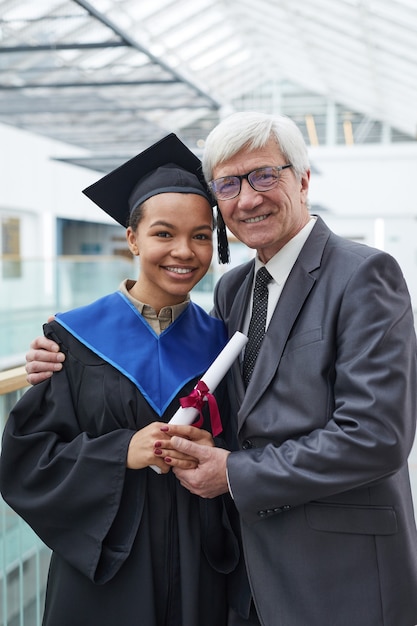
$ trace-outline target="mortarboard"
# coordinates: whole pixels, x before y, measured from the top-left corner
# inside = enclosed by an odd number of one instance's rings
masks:
[[[131,213],[134,209],[147,199],[158,194],[171,192],[184,193],[193,193],[205,197],[213,207],[216,203],[204,179],[200,160],[178,138],[175,134],[171,133],[142,152],[103,177],[98,181],[83,190],[84,194],[120,224],[126,228]],[[221,214],[217,210],[217,227],[218,257],[220,263],[229,263],[229,250],[225,225]]]

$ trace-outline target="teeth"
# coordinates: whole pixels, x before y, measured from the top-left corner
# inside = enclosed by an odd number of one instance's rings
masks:
[[[256,218],[251,218],[244,220],[246,224],[247,223],[254,223],[262,221],[268,216],[264,215],[263,216],[255,217]]]
[[[166,269],[169,271],[180,274],[186,274],[191,272],[192,271],[191,269],[172,267],[167,267]]]

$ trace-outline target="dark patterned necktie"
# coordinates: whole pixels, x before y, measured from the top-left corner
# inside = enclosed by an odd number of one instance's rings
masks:
[[[243,376],[245,384],[248,385],[262,341],[265,335],[268,301],[268,283],[273,279],[265,267],[261,267],[258,271],[256,277],[253,295],[253,301],[252,314],[248,331],[248,341],[245,352],[243,366]]]

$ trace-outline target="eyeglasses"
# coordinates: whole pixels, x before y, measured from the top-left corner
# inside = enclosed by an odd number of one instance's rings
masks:
[[[227,176],[216,179],[209,182],[209,186],[213,194],[217,200],[225,200],[232,199],[238,196],[241,190],[242,179],[247,180],[249,184],[255,191],[264,192],[274,188],[278,183],[281,171],[292,166],[292,164],[287,164],[282,166],[267,166],[256,169],[246,174]]]

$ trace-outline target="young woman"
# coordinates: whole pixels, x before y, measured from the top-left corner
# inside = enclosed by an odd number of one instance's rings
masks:
[[[169,449],[169,434],[175,433],[206,445],[214,445],[210,432],[189,425],[167,429],[166,424],[179,406],[179,398],[189,394],[195,383],[224,346],[227,339],[224,326],[189,300],[189,292],[208,270],[212,256],[213,216],[210,195],[199,173],[199,160],[172,134],[94,184],[84,192],[120,223],[130,222],[126,232],[128,247],[141,260],[138,281],[126,280],[116,292],[82,308],[60,314],[44,328],[45,335],[57,342],[66,356],[64,369],[27,392],[11,412],[4,435],[0,469],[0,486],[5,501],[27,521],[52,551],[43,626],[210,626],[226,624],[225,576],[236,564],[236,548],[222,500],[204,500],[190,494],[179,484],[170,468],[170,457],[157,455],[159,448]],[[193,466],[194,459],[171,452],[184,468]],[[225,231],[220,227],[218,238],[225,245]],[[160,475],[149,466],[159,466]]]

